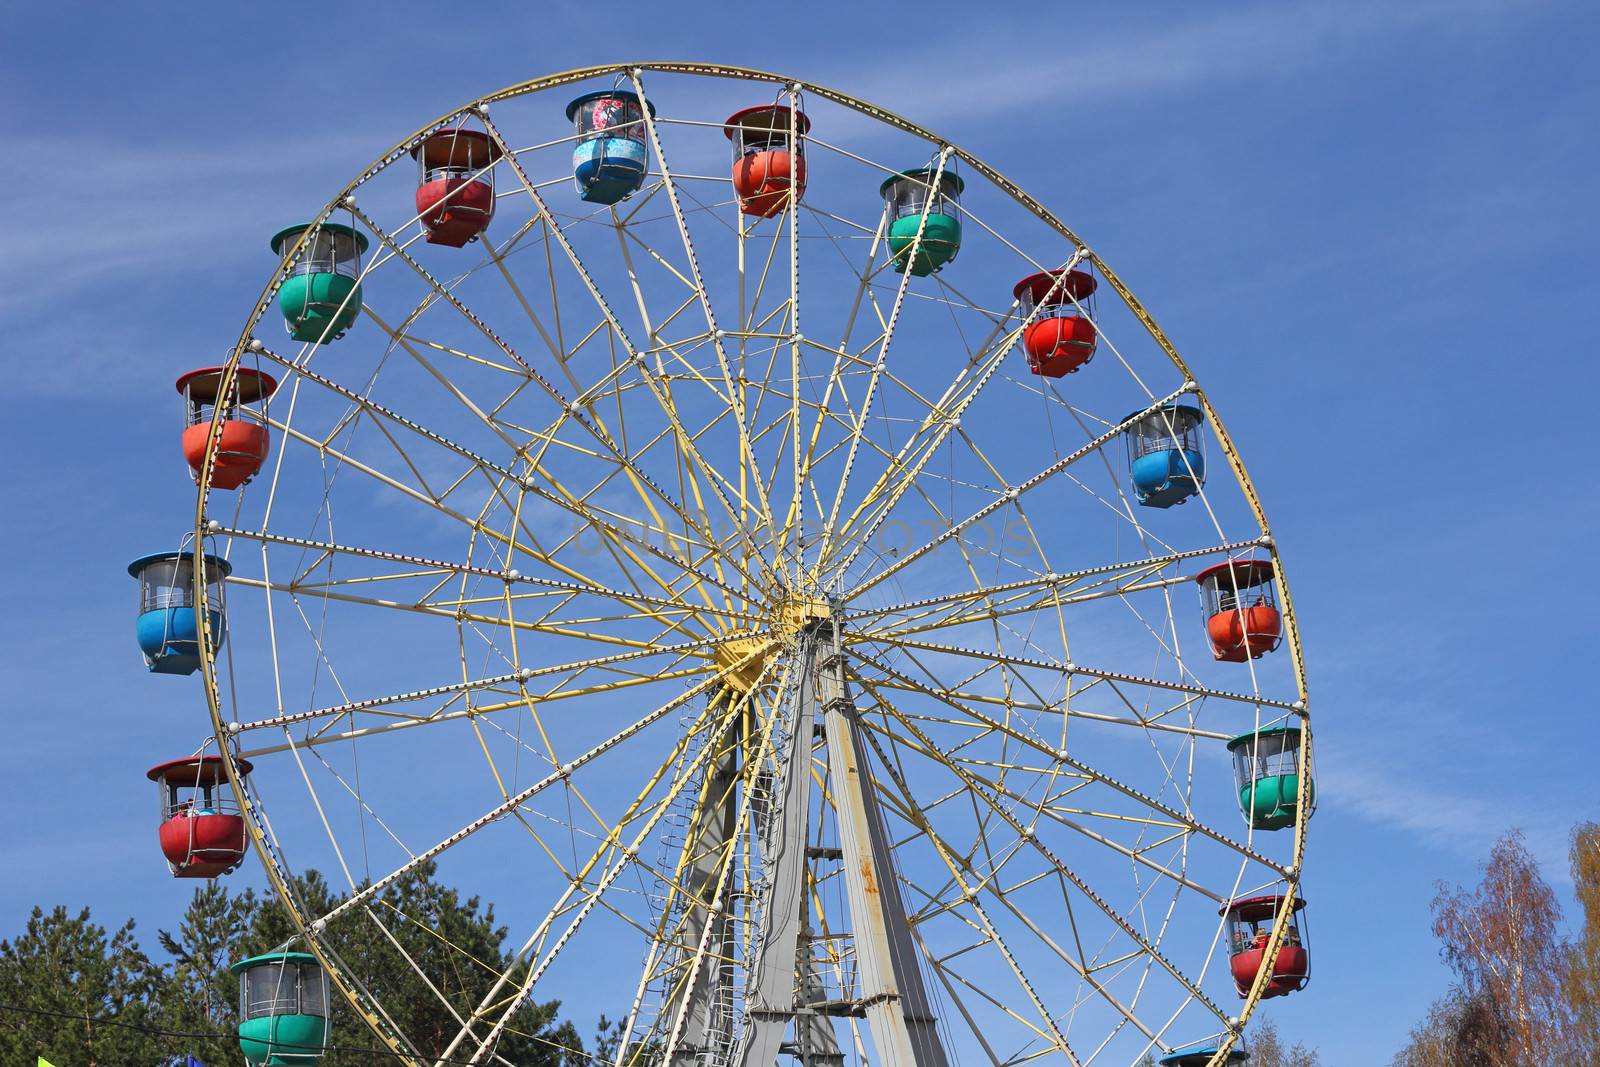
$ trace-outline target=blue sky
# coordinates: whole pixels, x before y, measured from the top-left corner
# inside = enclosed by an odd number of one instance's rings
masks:
[[[1518,826],[1563,890],[1567,828],[1600,812],[1592,787],[1597,705],[1586,675],[1598,622],[1589,556],[1600,528],[1587,420],[1567,404],[1594,395],[1600,276],[1595,267],[1599,16],[1580,3],[1149,4],[1132,13],[810,4],[791,31],[752,31],[708,5],[488,7],[441,19],[438,7],[398,4],[362,11],[279,3],[269,15],[176,16],[181,9],[7,5],[0,113],[16,188],[0,269],[0,327],[9,519],[1,528],[16,604],[6,621],[8,734],[0,764],[8,820],[0,841],[0,936],[17,930],[32,903],[90,904],[107,923],[133,914],[147,935],[172,922],[187,895],[155,862],[145,767],[186,746],[199,692],[146,677],[131,642],[133,588],[122,566],[186,522],[193,496],[176,451],[175,374],[231,345],[272,264],[264,240],[283,218],[307,214],[381,150],[426,120],[488,90],[553,70],[630,58],[704,58],[794,73],[892,107],[986,159],[1055,210],[1120,271],[1195,367],[1239,444],[1274,523],[1300,612],[1318,727],[1320,790],[1307,867],[1316,978],[1310,990],[1266,1009],[1286,1031],[1322,1047],[1329,1065],[1384,1063],[1447,980],[1427,928],[1435,881],[1468,881],[1496,835]],[[1022,105],[1043,137],[1022,137],[1003,120]]]

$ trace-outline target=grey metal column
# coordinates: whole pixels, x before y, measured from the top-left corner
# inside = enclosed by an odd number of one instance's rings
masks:
[[[733,788],[738,774],[743,732],[737,725],[728,734],[707,771],[691,822],[686,832],[679,877],[686,897],[680,966],[686,971],[692,969],[696,951],[709,923],[715,924],[708,937],[708,955],[691,985],[675,999],[683,1007],[684,1029],[672,1058],[673,1067],[695,1066],[725,1042],[729,1020],[718,1015],[729,1002],[728,988],[732,975],[724,964],[728,933],[727,898],[712,900],[733,832],[738,807]],[[729,692],[718,696],[729,715],[738,699]]]
[[[917,961],[877,799],[869,774],[866,744],[857,731],[857,710],[849,697],[837,634],[830,632],[820,658],[819,684],[828,750],[829,778],[836,812],[859,983],[859,1006],[867,1017],[878,1056],[878,1067],[949,1067]]]
[[[805,902],[806,849],[810,796],[810,770],[817,691],[817,653],[820,630],[828,624],[820,624],[801,633],[801,677],[779,795],[781,807],[762,844],[762,863],[767,882],[755,967],[746,1001],[747,1023],[735,1060],[739,1067],[770,1067],[776,1062],[791,1022],[796,1022],[796,1042],[802,1052],[801,1061],[840,1062],[841,1054],[830,1020],[796,1003],[820,1000],[820,985],[810,971]]]

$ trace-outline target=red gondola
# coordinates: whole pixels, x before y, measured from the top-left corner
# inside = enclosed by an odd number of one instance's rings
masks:
[[[443,128],[411,150],[419,165],[419,180],[415,202],[430,243],[458,247],[478,238],[489,226],[495,207],[493,165],[502,155],[500,147],[483,132],[458,128]]]
[[[212,422],[212,409],[220,407],[223,412],[223,422],[210,477],[210,486],[215,489],[233,490],[248,482],[261,468],[269,454],[270,440],[264,413],[250,410],[251,418],[240,418],[241,410],[266,401],[278,387],[274,378],[255,369],[241,366],[236,369],[226,397],[219,397],[224,367],[208,367],[188,372],[177,380],[176,389],[184,399],[186,417],[181,448],[198,484]]]
[[[233,870],[241,863],[246,851],[244,820],[235,803],[224,762],[218,755],[186,757],[153,767],[146,775],[158,784],[161,818],[159,837],[161,848],[174,877],[213,878]],[[252,768],[248,760],[236,760],[240,772],[247,775]]]
[[[760,105],[740,110],[726,121],[723,130],[732,143],[734,159],[732,181],[743,212],[760,218],[772,217],[787,207],[791,191],[796,202],[803,196],[806,184],[806,165],[803,139],[811,124],[805,114],[782,105]]]
[[[1097,334],[1091,318],[1090,298],[1097,287],[1096,279],[1086,271],[1071,270],[1062,278],[1062,271],[1039,272],[1023,279],[1013,289],[1024,316],[1039,310],[1027,329],[1023,341],[1030,368],[1036,375],[1058,378],[1077,370],[1091,359],[1095,351]]]
[[[1194,578],[1200,587],[1208,637],[1216,659],[1231,662],[1241,662],[1259,657],[1277,648],[1282,638],[1283,622],[1275,598],[1275,567],[1270,559],[1247,558],[1230,560],[1203,570]]]
[[[1262,968],[1271,928],[1286,897],[1279,895],[1266,895],[1235,900],[1224,906],[1221,912],[1226,919],[1231,971],[1238,994],[1244,998]],[[1303,989],[1309,980],[1309,954],[1300,926],[1299,913],[1307,906],[1304,900],[1296,898],[1293,902],[1289,923],[1262,994],[1263,998],[1282,996]]]

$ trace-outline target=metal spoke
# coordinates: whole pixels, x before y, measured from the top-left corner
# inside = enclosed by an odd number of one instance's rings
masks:
[[[1063,750],[1054,749],[1035,738],[1029,736],[1003,722],[964,705],[938,690],[924,686],[915,686],[918,691],[947,705],[987,729],[1008,736],[1023,746],[1073,769],[1154,810],[1166,818],[1191,830],[1209,837],[1257,863],[1288,877],[1288,869],[1256,851],[1231,839],[1210,827],[1144,793],[1101,772]],[[883,673],[911,685],[915,685],[913,680],[885,664],[882,659],[867,653],[858,645],[851,648],[851,654],[861,658]]]

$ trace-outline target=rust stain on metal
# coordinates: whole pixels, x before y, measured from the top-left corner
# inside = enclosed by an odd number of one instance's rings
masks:
[[[873,866],[870,860],[864,859],[861,864],[861,870],[864,881],[864,888],[865,892],[871,895],[877,895],[878,889],[875,880]]]

